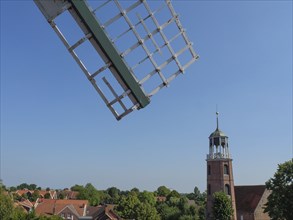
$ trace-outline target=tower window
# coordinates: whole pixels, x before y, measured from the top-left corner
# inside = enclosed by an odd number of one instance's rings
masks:
[[[224,174],[229,175],[229,168],[227,164],[224,164]]]
[[[211,195],[211,186],[212,185],[208,184],[208,195]]]
[[[212,166],[208,165],[208,175],[211,175],[211,167]]]
[[[230,195],[230,188],[229,184],[225,184],[225,193],[228,195]]]

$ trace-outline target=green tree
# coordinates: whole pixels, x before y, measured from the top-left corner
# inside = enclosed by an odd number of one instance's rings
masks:
[[[133,188],[129,191],[133,194],[134,194],[138,195],[140,192],[138,188],[135,187]]]
[[[201,205],[198,210],[198,212],[199,220],[205,220],[206,218],[205,213],[206,215],[206,211],[205,204],[203,205]]]
[[[11,217],[13,213],[13,204],[12,200],[9,196],[4,193],[4,190],[0,189],[0,219],[3,220],[9,220]]]
[[[10,192],[14,192],[18,189],[16,187],[12,186],[13,187],[9,187],[9,190]]]
[[[169,196],[167,195],[171,192],[170,189],[169,189],[165,186],[161,186],[159,187],[158,187],[157,191],[157,195],[160,196]]]
[[[272,220],[292,220],[293,218],[293,180],[293,161],[291,160],[279,165],[276,172],[273,178],[270,178],[266,183],[266,188],[272,192],[268,197],[268,201],[266,204],[265,212],[269,212],[268,213]]]
[[[44,197],[46,199],[50,199],[51,196],[49,192],[45,194]]]
[[[40,196],[39,191],[37,190],[35,190],[28,199],[32,202],[35,202]]]
[[[180,194],[175,190],[172,190],[167,196],[167,200],[168,200],[173,197],[176,198],[180,198]]]
[[[28,219],[27,216],[27,215],[22,208],[18,207],[15,207],[13,210],[13,212],[11,216],[11,220],[21,220]]]
[[[34,209],[32,209],[26,216],[26,220],[38,220],[38,217],[37,217]]]
[[[117,204],[119,200],[120,196],[120,190],[118,188],[114,187],[111,187],[107,189],[106,192],[110,197],[111,198],[105,198],[107,199],[107,203],[112,204],[110,203],[114,204]]]
[[[147,220],[160,220],[160,217],[157,212],[156,208],[147,202],[146,203],[142,203],[139,199],[136,193],[130,193],[127,195],[123,195],[120,200],[116,208],[117,213],[122,217],[126,219]]]
[[[232,203],[230,198],[223,192],[222,191],[220,192],[215,192],[213,195],[213,211],[214,219],[225,220],[230,220],[233,213]]]
[[[19,185],[18,184],[17,189],[26,189],[24,188],[28,189],[29,187],[30,186],[26,183],[23,183]]]
[[[117,188],[115,187],[111,187],[106,190],[108,194],[112,197],[114,197],[119,196],[120,192],[121,191]]]
[[[73,191],[77,191],[78,192],[84,189],[85,188],[81,185],[76,184],[70,188],[72,192]]]
[[[156,199],[153,193],[152,192],[144,191],[141,193],[140,193],[138,197],[140,201],[141,202],[145,204],[146,203],[150,204],[151,206],[155,206],[156,202]]]
[[[126,219],[135,219],[137,218],[136,209],[140,202],[136,195],[129,194],[126,196],[122,196],[116,208],[118,214],[122,217]]]
[[[183,215],[181,216],[180,216],[178,220],[196,220],[196,217],[195,216],[187,215]]]
[[[195,201],[200,200],[201,196],[200,189],[199,191],[198,187],[195,186],[194,191],[194,199]]]
[[[58,195],[58,199],[64,199],[65,197],[65,192],[63,191],[59,191],[57,195]]]
[[[88,200],[90,205],[93,206],[95,206],[99,205],[100,201],[100,194],[98,190],[90,183],[87,183],[85,187],[84,187],[80,190],[78,195],[77,198],[80,199]]]
[[[178,220],[181,214],[180,210],[179,208],[175,206],[171,206],[166,203],[159,203],[156,208],[162,220]]]
[[[30,184],[28,187],[29,190],[36,190],[37,186],[36,184]]]
[[[155,207],[148,203],[145,203],[139,202],[135,209],[135,213],[136,217],[135,219],[140,220],[160,220],[160,217]]]

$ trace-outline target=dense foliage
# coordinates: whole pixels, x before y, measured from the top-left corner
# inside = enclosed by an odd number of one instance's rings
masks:
[[[193,193],[185,194],[181,194],[174,190],[170,190],[165,186],[161,186],[154,192],[150,192],[146,191],[140,192],[138,188],[134,188],[129,191],[122,191],[115,187],[111,187],[105,190],[97,190],[91,183],[87,183],[85,186],[81,185],[75,185],[70,188],[71,191],[78,192],[77,199],[88,200],[90,205],[93,206],[107,204],[115,204],[115,212],[121,217],[125,219],[148,220],[205,220],[205,211],[206,193],[201,193],[196,186]],[[9,189],[14,201],[20,201],[24,199],[28,199],[34,202],[38,197],[38,187],[34,184],[28,184],[24,183],[16,187],[10,187]],[[7,211],[12,210],[11,213],[7,213],[7,215],[11,216],[13,215],[17,217],[13,218],[9,218],[12,220],[17,219],[27,219],[46,220],[46,217],[37,217],[31,212],[29,219],[23,211],[9,208],[3,208],[3,216]],[[29,186],[33,192],[30,196],[25,195],[20,196],[14,192],[18,189],[27,189]],[[68,189],[58,190],[58,199],[64,199]],[[5,200],[4,203],[9,206],[10,203]],[[49,194],[45,194],[46,199]],[[12,201],[12,197],[8,200]],[[50,187],[45,190],[50,190]]]
[[[2,190],[4,189],[0,189],[0,219],[3,220],[62,220],[62,218],[57,216],[48,217],[44,216],[41,216],[37,217],[34,212],[33,210],[29,213],[24,212],[20,207],[16,206],[13,205],[13,201],[12,197],[7,193],[9,192]]]
[[[223,192],[221,191],[219,192],[215,192],[213,195],[213,211],[214,219],[226,220],[230,220],[232,215],[233,215],[233,211],[231,199]]]
[[[266,205],[265,212],[269,212],[268,213],[272,220],[292,220],[293,218],[293,165],[293,161],[291,160],[279,165],[276,172],[273,178],[269,179],[266,183],[266,188],[272,192],[268,197],[268,201]]]

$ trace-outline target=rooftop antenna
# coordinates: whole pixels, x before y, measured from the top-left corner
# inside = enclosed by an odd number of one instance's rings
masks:
[[[119,120],[134,110],[146,107],[150,102],[150,98],[163,88],[169,85],[171,81],[184,72],[198,57],[182,26],[178,16],[173,7],[170,0],[160,1],[151,1],[141,0],[133,1],[111,0],[97,1],[75,0],[33,0],[37,6],[83,72],[117,120]],[[97,53],[100,60],[96,60],[86,52],[88,59],[81,59],[79,51],[87,43]],[[64,30],[62,33],[57,23],[65,14],[69,15],[69,19],[65,20]],[[72,42],[70,39],[74,37],[78,31],[82,34],[79,39]],[[93,72],[86,63],[95,63]],[[152,5],[157,5],[162,4],[158,9],[152,9]],[[77,29],[69,29],[77,24]]]

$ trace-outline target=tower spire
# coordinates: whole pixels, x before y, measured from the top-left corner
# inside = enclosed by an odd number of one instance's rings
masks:
[[[217,111],[216,113],[217,117],[216,115],[217,122],[217,126],[216,130],[219,130],[219,126],[218,119],[219,112]]]

